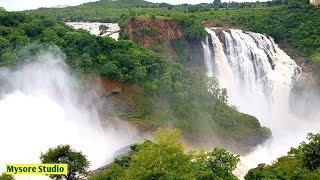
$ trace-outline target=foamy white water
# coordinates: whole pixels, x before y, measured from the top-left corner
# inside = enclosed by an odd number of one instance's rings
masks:
[[[118,24],[119,23],[109,23],[91,22],[66,22],[66,24],[76,29],[82,29],[86,30],[92,34],[98,36],[108,36],[113,38],[114,39],[118,40],[119,36],[120,28]],[[99,27],[100,25],[104,25],[108,27],[109,27],[106,31],[106,32],[101,35],[100,32]]]
[[[301,73],[301,68],[285,53],[275,43],[272,38],[261,34],[235,29],[230,29],[226,30],[217,28],[206,28],[213,45],[213,52],[209,52],[215,56],[207,55],[210,44],[207,41],[203,42],[205,61],[208,69],[207,75],[216,77],[220,85],[228,90],[229,103],[238,106],[240,111],[256,116],[260,120],[261,124],[270,128],[274,137],[247,156],[242,157],[237,169],[234,173],[239,177],[242,178],[250,168],[254,168],[260,163],[270,163],[278,157],[286,154],[290,148],[298,145],[306,136],[308,132],[316,132],[320,130],[320,122],[316,122],[315,119],[303,119],[297,117],[294,113],[290,112],[289,105],[289,95],[294,83],[299,77]],[[208,62],[213,63],[213,65],[207,66]],[[307,107],[311,109],[316,107]]]
[[[72,74],[62,60],[51,54],[46,54],[34,59],[16,70],[0,69],[0,140],[1,144],[0,153],[0,172],[5,171],[5,164],[26,164],[39,163],[39,156],[50,148],[63,144],[70,144],[75,150],[83,152],[91,162],[91,169],[97,168],[111,161],[115,152],[119,149],[129,144],[135,137],[135,130],[128,125],[124,124],[119,127],[115,128],[111,125],[103,127],[98,113],[96,109],[98,105],[94,103],[99,96],[93,92],[86,91],[78,85],[77,80]],[[44,179],[44,176],[16,176],[17,179]]]

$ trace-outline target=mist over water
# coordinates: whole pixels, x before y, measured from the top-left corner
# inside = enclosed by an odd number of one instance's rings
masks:
[[[77,151],[82,151],[91,162],[91,169],[97,168],[111,161],[116,151],[132,142],[136,134],[135,130],[125,123],[121,123],[116,127],[109,123],[103,126],[97,109],[102,108],[99,99],[100,95],[94,86],[89,90],[79,85],[79,81],[70,71],[67,66],[63,61],[63,56],[58,56],[55,54],[46,53],[38,57],[32,58],[19,68],[14,70],[4,69],[0,69],[0,140],[1,144],[0,153],[0,172],[4,171],[5,164],[14,163],[39,163],[39,156],[50,148],[63,144],[68,144]]]
[[[236,105],[240,111],[253,115],[258,118],[262,125],[271,129],[273,137],[264,144],[256,148],[254,152],[242,157],[237,169],[234,173],[241,179],[249,169],[254,168],[260,163],[270,163],[277,158],[287,153],[291,147],[297,147],[300,142],[304,140],[308,132],[319,132],[320,128],[320,122],[316,121],[319,114],[318,106],[311,106],[305,103],[303,108],[318,113],[311,116],[297,116],[290,108],[290,92],[292,87],[299,78],[301,74],[301,68],[286,54],[275,44],[272,38],[261,34],[234,29],[227,30],[216,28],[208,28],[209,37],[203,43],[205,62],[207,69],[207,75],[216,77],[222,87],[228,90],[229,101],[231,105]],[[306,98],[301,97],[293,102],[299,104]]]

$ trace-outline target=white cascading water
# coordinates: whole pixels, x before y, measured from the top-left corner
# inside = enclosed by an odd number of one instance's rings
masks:
[[[68,69],[65,63],[55,55],[48,53],[35,58],[16,70],[0,69],[0,140],[1,144],[0,153],[0,172],[5,171],[5,164],[16,164],[25,163],[29,164],[38,163],[40,154],[45,152],[50,148],[63,144],[68,144],[77,151],[82,151],[91,163],[91,169],[97,168],[111,161],[116,151],[132,142],[135,131],[127,125],[122,125],[122,131],[111,126],[103,127],[94,103],[99,96],[92,91],[83,91],[76,79]],[[15,179],[44,179],[44,176],[25,176],[17,175]]]
[[[234,173],[239,177],[242,178],[250,168],[254,168],[260,163],[270,163],[278,157],[286,154],[289,149],[298,145],[306,136],[308,132],[317,132],[320,128],[320,123],[299,118],[290,112],[289,107],[289,96],[290,90],[301,73],[301,68],[285,53],[275,43],[272,38],[261,34],[235,29],[230,29],[226,30],[218,28],[206,28],[209,36],[203,44],[205,63],[207,67],[207,75],[216,77],[221,87],[228,89],[229,103],[237,106],[240,111],[256,116],[260,121],[262,125],[270,128],[273,134],[273,138],[250,154],[242,157],[237,169]],[[212,43],[208,43],[211,39]]]

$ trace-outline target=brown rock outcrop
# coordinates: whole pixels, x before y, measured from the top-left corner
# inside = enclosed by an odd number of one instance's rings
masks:
[[[140,18],[132,17],[125,25],[123,29],[128,32],[128,38],[138,43],[143,46],[150,48],[160,53],[166,57],[170,59],[175,59],[176,55],[170,44],[172,39],[178,39],[183,38],[184,33],[183,32],[183,27],[178,24],[172,19],[156,19],[144,18],[146,19]]]
[[[136,17],[132,17],[129,21],[125,26],[124,29],[128,31],[128,35],[129,39],[133,40],[146,47],[149,47],[161,44],[159,41],[167,41],[171,39],[174,39],[183,37],[183,28],[179,25],[173,20],[169,19],[137,19]]]

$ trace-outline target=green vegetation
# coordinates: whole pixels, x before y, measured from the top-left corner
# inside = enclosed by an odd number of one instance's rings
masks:
[[[99,27],[100,35],[104,35],[102,34],[106,33],[106,31],[110,28],[108,26],[104,25],[100,25]]]
[[[4,173],[0,175],[0,180],[14,180],[14,179],[13,175],[8,175]]]
[[[292,154],[302,161],[302,167],[304,167],[312,171],[318,169],[320,166],[320,155],[319,157],[320,151],[320,134],[315,134],[309,133],[307,137],[307,138],[309,142],[308,143],[304,142],[302,142],[298,148],[292,148],[290,152]]]
[[[159,54],[144,48],[128,40],[114,40],[108,37],[96,37],[83,30],[75,30],[49,17],[26,15],[20,13],[0,12],[0,65],[12,68],[22,63],[29,56],[33,56],[46,51],[52,51],[55,44],[66,54],[66,63],[76,72],[80,75],[91,74],[98,74],[105,78],[128,83],[133,83],[139,86],[140,99],[134,98],[130,103],[136,110],[127,116],[137,118],[153,124],[158,121],[156,127],[171,125],[178,127],[192,140],[200,140],[199,135],[209,138],[215,133],[215,137],[225,138],[231,142],[243,142],[245,147],[249,148],[263,142],[272,135],[269,129],[262,127],[256,118],[239,112],[228,105],[226,91],[219,89],[218,84],[203,76],[203,73],[188,69],[178,62],[169,61]],[[169,102],[161,108],[154,108],[156,102],[164,99]],[[168,115],[173,118],[167,121],[164,117],[158,114],[159,110],[164,112],[171,111]],[[187,18],[180,21],[187,27],[191,26],[194,21]],[[208,127],[205,132],[199,125],[205,125]],[[195,33],[193,38],[204,35]],[[39,43],[42,45],[30,45],[30,43]],[[27,55],[25,45],[29,45]]]
[[[111,0],[99,0],[101,1],[87,3],[77,6],[73,7],[59,8],[41,8],[37,10],[27,11],[29,13],[41,15],[47,15],[65,21],[85,21],[116,22],[122,22],[130,16],[143,16],[147,15],[154,16],[156,15],[161,16],[169,16],[172,14],[203,12],[211,11],[214,8],[255,8],[278,5],[287,4],[289,0],[274,0],[266,2],[252,2],[240,3],[236,2],[224,3],[218,0],[210,4],[201,3],[203,4],[195,5],[183,4],[174,6],[166,3],[153,3],[142,0],[119,0],[115,1]]]
[[[58,8],[41,8],[36,11],[26,11],[32,13],[54,17],[59,20],[68,21],[89,21],[94,22],[92,21],[111,22],[122,22],[130,16],[137,16],[149,14],[153,12],[155,8],[161,12],[166,12],[167,8],[164,3],[158,4],[147,2],[143,0],[119,0],[115,1],[111,0],[103,0],[95,2],[82,4],[82,5],[74,7]]]
[[[231,4],[223,4],[220,9],[215,9],[210,11],[194,13],[192,14],[196,19],[200,19],[212,22],[214,26],[218,26],[237,27],[243,29],[266,34],[272,36],[277,42],[285,40],[295,49],[297,53],[302,55],[310,59],[316,72],[320,75],[320,33],[319,29],[320,25],[320,7],[309,5],[309,0],[288,0],[284,1],[280,0],[273,0],[275,1],[266,2],[261,4],[257,3],[237,3],[242,8],[229,8],[232,7],[239,7]],[[273,5],[279,5],[277,6],[271,6]]]
[[[265,8],[256,8],[234,9],[221,9],[214,11],[196,14],[197,18],[201,17],[205,20],[209,20],[216,24],[226,26],[224,25],[234,26],[253,31],[267,34],[279,41],[280,40],[287,39],[297,50],[306,55],[311,55],[319,50],[320,45],[319,42],[320,35],[318,30],[317,30],[320,25],[318,20],[319,16],[320,8],[306,4],[305,1],[300,2],[298,1],[293,1],[285,6],[276,6]]]
[[[83,152],[78,152],[74,150],[68,145],[64,145],[62,146],[58,146],[54,148],[50,148],[46,153],[42,153],[40,157],[41,163],[46,164],[57,164],[59,163],[64,164],[68,164],[68,174],[66,175],[50,175],[48,176],[52,179],[58,180],[63,179],[71,180],[80,179],[86,176],[87,175],[87,171],[90,164],[90,162],[85,158],[87,157],[81,153]]]
[[[277,41],[287,41],[295,49],[297,54],[301,54],[310,59],[316,72],[320,75],[320,63],[319,59],[320,45],[320,33],[319,29],[320,25],[320,6],[313,6],[308,4],[309,1],[304,0],[294,1],[289,0],[286,5],[280,6],[253,8],[219,9],[208,12],[196,13],[195,16],[197,18],[213,22],[214,25],[219,26],[227,26],[236,27],[261,33],[264,33],[273,37]]]
[[[190,59],[190,55],[188,49],[188,42],[184,39],[186,38],[175,38],[170,40],[170,45],[173,50],[177,55],[176,61],[181,63],[183,64],[189,61]]]
[[[96,74],[105,78],[137,86],[137,92],[126,92],[132,94],[129,104],[134,107],[134,112],[127,114],[129,119],[137,119],[149,124],[152,130],[158,127],[172,126],[179,129],[158,131],[154,142],[147,140],[141,144],[131,145],[132,153],[117,159],[101,173],[89,178],[93,180],[106,179],[235,179],[232,172],[240,158],[222,149],[217,148],[210,152],[198,151],[187,152],[179,138],[180,130],[184,138],[193,142],[204,140],[223,139],[224,147],[239,146],[247,151],[271,136],[270,130],[262,126],[255,117],[242,113],[228,104],[226,90],[220,88],[215,80],[203,76],[203,69],[189,69],[184,66],[190,56],[186,50],[190,42],[199,42],[207,35],[201,23],[206,22],[215,26],[234,27],[266,34],[272,36],[277,42],[286,41],[301,54],[309,58],[320,76],[320,7],[309,5],[307,0],[275,0],[266,2],[246,3],[223,3],[219,0],[214,0],[212,4],[189,5],[185,4],[176,6],[163,3],[157,4],[139,0],[102,0],[97,2],[87,3],[79,6],[63,8],[45,8],[19,13],[7,12],[0,6],[0,67],[14,68],[24,62],[27,58],[59,47],[66,56],[65,62],[79,75]],[[130,17],[134,17],[154,21],[158,19],[172,19],[182,26],[185,38],[170,40],[170,44],[177,55],[177,61],[170,61],[156,52],[142,47],[126,38],[130,36],[125,29],[120,34],[121,40],[117,41],[107,37],[96,37],[83,30],[75,30],[62,23],[66,21],[85,21],[118,22],[122,27]],[[288,155],[280,158],[270,166],[250,170],[245,178],[249,180],[254,179],[319,179],[320,169],[319,149],[320,145],[320,134],[308,134],[309,143],[302,142],[298,148],[292,148]],[[68,146],[59,146],[40,156],[43,163],[69,162],[70,178],[85,175],[89,163],[81,152],[76,152]],[[156,28],[140,27],[139,33],[146,34],[155,32]],[[12,179],[12,176],[1,175],[0,179]],[[109,28],[101,26],[99,31],[104,32]],[[162,39],[158,39],[160,45]]]
[[[117,159],[102,172],[89,178],[90,180],[123,179],[200,179],[237,179],[232,173],[239,161],[239,156],[233,155],[233,154],[222,149],[217,148],[210,152],[205,152],[204,150],[185,153],[186,149],[179,137],[180,132],[177,130],[170,130],[158,130],[155,134],[155,141],[145,140],[145,142],[141,144],[135,144],[131,146],[132,154],[123,156]]]
[[[26,54],[18,53],[28,44],[33,42],[54,44],[58,46],[67,56],[66,62],[79,73],[95,73],[119,81],[134,81],[145,82],[161,75],[161,68],[165,69],[168,64],[163,57],[149,50],[147,50],[130,41],[125,40],[117,41],[107,37],[96,37],[83,30],[74,30],[63,24],[59,23],[52,19],[41,17],[24,16],[18,13],[2,12],[0,15],[0,49],[0,62],[1,66],[13,67],[20,63],[19,59],[24,59]],[[49,49],[48,45],[42,45]],[[162,87],[166,89],[171,87]],[[164,67],[160,67],[163,63]],[[157,91],[158,89],[153,90]]]
[[[131,152],[116,159],[102,171],[88,177],[89,180],[138,179],[195,179],[199,180],[206,179],[228,180],[237,179],[232,173],[240,159],[238,155],[235,155],[221,148],[216,148],[211,151],[206,151],[202,149],[187,151],[185,146],[180,137],[181,131],[176,129],[158,129],[155,133],[155,141],[146,140],[141,144],[139,143],[131,145]],[[280,157],[272,165],[260,166],[249,171],[244,178],[247,180],[262,180],[277,179],[290,180],[294,179],[305,180],[316,180],[320,178],[320,134],[316,134],[308,133],[308,142],[303,142],[296,148],[291,148],[287,156]],[[41,154],[43,163],[68,163],[71,168],[78,170],[88,166],[88,162],[82,153],[71,150],[69,145],[57,147],[49,150],[45,155]],[[3,174],[0,179],[10,180],[14,177]],[[43,162],[43,156],[51,160]],[[67,156],[67,161],[60,161],[60,159],[66,159]],[[55,179],[61,179],[58,175]]]
[[[216,0],[211,4],[188,5],[184,4],[176,6],[171,6],[167,4],[155,4],[139,0],[130,3],[125,0],[119,0],[115,2],[107,0],[102,0],[98,2],[84,4],[80,6],[63,9],[41,9],[34,11],[29,11],[28,13],[43,15],[48,15],[63,20],[82,21],[86,20],[93,21],[103,21],[124,23],[129,16],[150,16],[174,18],[178,20],[190,18],[187,22],[191,22],[192,27],[186,26],[185,34],[186,38],[203,37],[203,29],[198,20],[208,21],[212,22],[214,26],[221,26],[234,27],[266,34],[272,36],[277,41],[287,40],[291,46],[295,48],[297,52],[302,54],[312,60],[313,66],[320,75],[319,47],[320,47],[319,21],[320,7],[309,5],[309,0],[274,0],[265,2],[243,3],[232,2],[226,3]]]
[[[278,5],[288,4],[288,2],[294,1],[292,0],[273,0],[262,2],[258,1],[254,2],[237,2],[233,1],[228,3],[227,2],[223,2],[222,4],[221,0],[214,0],[212,6],[216,8],[249,8],[266,7]]]
[[[203,78],[203,75],[192,72],[182,74],[189,77],[182,78],[189,81],[187,82],[183,82],[184,86],[182,86],[183,93],[178,93],[171,97],[171,104],[170,108],[164,107],[163,109],[159,108],[157,112],[162,111],[165,113],[161,114],[151,115],[147,117],[150,121],[166,123],[168,125],[172,125],[172,123],[183,131],[185,136],[192,140],[197,141],[203,138],[212,137],[222,137],[226,143],[235,140],[240,144],[244,145],[249,149],[257,143],[262,143],[263,139],[266,139],[271,136],[270,130],[266,128],[262,128],[259,122],[256,118],[239,112],[234,108],[227,105],[227,94],[225,89],[219,89],[217,82],[213,79],[209,79]],[[225,147],[230,147],[226,144],[219,144]],[[207,137],[203,135],[207,133]]]
[[[295,148],[291,148],[287,156],[280,157],[277,161],[270,166],[267,166],[255,169],[250,170],[245,177],[246,180],[253,180],[276,179],[282,179],[287,180],[291,179],[308,180],[315,180],[320,178],[320,134],[314,134],[310,133],[308,136],[309,143],[302,142],[299,147]]]
[[[207,33],[203,27],[201,21],[194,19],[196,18],[191,18],[188,16],[180,15],[176,15],[171,17],[176,20],[184,29],[184,36],[188,41],[197,40],[201,40],[205,38],[207,34]]]

